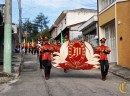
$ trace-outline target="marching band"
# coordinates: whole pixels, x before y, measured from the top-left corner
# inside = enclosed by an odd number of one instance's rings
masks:
[[[56,55],[52,53],[56,52],[60,53],[61,49],[61,45],[62,45],[59,39],[58,41],[57,39],[56,44],[53,39],[50,44],[49,42],[49,38],[46,36],[44,37],[42,38],[44,39],[38,40],[39,41],[32,43],[28,43],[30,42],[26,43],[24,42],[22,46],[22,48],[25,53],[25,55],[28,53],[32,53],[32,55],[38,54],[36,55],[39,57],[40,69],[40,70],[44,70],[45,75],[45,79],[48,80],[50,77],[51,70],[52,66],[52,62],[53,58],[52,57],[56,56]],[[104,82],[106,79],[106,75],[107,77],[109,67],[107,55],[111,52],[108,46],[105,46],[105,42],[106,40],[107,39],[103,38],[100,40],[101,44],[101,45],[96,48],[94,52],[96,53],[94,54],[99,54],[98,58],[100,59],[98,60],[100,64],[101,73],[101,77],[103,78],[101,78]],[[64,37],[65,41],[65,42],[70,40],[69,39],[67,35]],[[20,48],[20,44],[18,43],[17,42],[16,48],[18,49]],[[68,69],[65,69],[65,67],[63,68],[65,73],[66,73]],[[18,50],[15,51],[18,52]],[[86,57],[87,59],[87,56]]]

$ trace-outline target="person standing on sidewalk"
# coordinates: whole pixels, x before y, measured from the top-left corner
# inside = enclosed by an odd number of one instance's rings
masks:
[[[108,46],[105,46],[105,42],[106,40],[107,39],[103,38],[100,40],[101,44],[101,45],[96,48],[96,54],[97,52],[100,56],[100,62],[101,72],[102,80],[105,81],[106,79],[106,78],[108,71],[109,68],[108,59],[107,55],[110,54],[110,50]]]
[[[41,49],[42,51],[42,65],[43,65],[45,69],[44,68],[45,78],[47,81],[50,77],[50,74],[52,66],[51,61],[51,53],[53,52],[53,48],[52,47],[48,42],[48,37],[46,36],[45,35],[44,40],[45,44],[43,45]]]

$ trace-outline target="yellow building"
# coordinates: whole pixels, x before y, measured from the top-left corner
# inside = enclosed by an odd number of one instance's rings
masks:
[[[99,26],[99,39],[101,39],[103,37],[107,38],[106,45],[110,47],[111,51],[111,54],[109,56],[109,61],[110,63],[115,62],[119,65],[123,67],[125,67],[130,68],[130,0],[98,0],[98,12],[99,18],[98,16]]]

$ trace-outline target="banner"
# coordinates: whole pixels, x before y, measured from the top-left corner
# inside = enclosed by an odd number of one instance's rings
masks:
[[[59,68],[68,69],[81,70],[79,69],[86,70],[96,69],[100,67],[99,64],[99,57],[98,59],[99,55],[98,54],[94,54],[94,52],[91,45],[88,42],[75,40],[76,41],[67,41],[64,43],[62,45],[60,49],[60,53],[56,52],[52,54],[54,54],[56,55],[52,58],[54,59],[52,63],[54,67]]]

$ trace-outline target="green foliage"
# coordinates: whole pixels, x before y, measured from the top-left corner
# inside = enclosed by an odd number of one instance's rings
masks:
[[[36,25],[40,33],[41,30],[41,32],[49,27],[47,25],[49,22],[48,17],[44,17],[46,16],[42,13],[41,13],[38,15],[37,16],[34,21],[34,22]]]
[[[32,28],[33,28],[32,24],[29,20],[29,19],[24,22],[26,23],[23,23],[23,27],[22,28],[25,33],[25,31],[31,33],[32,32]]]
[[[48,28],[46,29],[42,32],[43,37],[44,36],[48,36],[50,39],[51,36],[49,32],[49,29]]]
[[[41,38],[42,35],[42,38],[44,34],[45,35],[49,37],[50,37],[49,28],[47,24],[49,23],[48,17],[46,17],[43,13],[39,13],[33,21],[34,22],[29,21],[29,19],[24,22],[22,28],[24,33],[26,31],[30,33],[29,37],[28,35],[28,40],[31,41],[33,39],[35,41]]]

